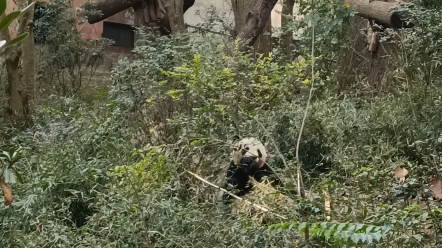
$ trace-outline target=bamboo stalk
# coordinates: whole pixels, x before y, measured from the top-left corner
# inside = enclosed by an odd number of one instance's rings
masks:
[[[205,183],[226,193],[233,197],[246,203],[251,205],[257,209],[274,215],[278,217],[283,219],[287,219],[287,218],[281,215],[271,212],[269,209],[257,204],[251,202],[235,195],[229,192],[225,189],[218,186],[208,181],[194,173],[190,172],[191,171],[186,170],[186,172],[200,180]]]

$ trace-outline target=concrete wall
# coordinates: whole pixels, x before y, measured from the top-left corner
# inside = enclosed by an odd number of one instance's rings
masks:
[[[231,0],[196,0],[194,5],[186,11],[186,12],[184,16],[185,22],[192,25],[195,25],[203,22],[202,18],[196,14],[198,10],[203,17],[204,17],[210,9],[212,7],[213,7],[218,11],[224,13],[226,13],[226,18],[227,16],[229,22],[233,22],[234,20],[233,12],[231,6]]]
[[[220,12],[226,13],[227,21],[234,22],[234,17],[233,12],[231,6],[231,0],[196,0],[194,5],[188,9],[184,16],[185,18],[185,22],[189,24],[195,25],[203,22],[202,18],[196,15],[196,12],[199,11],[201,15],[205,15],[209,11],[211,7],[213,7]],[[271,19],[272,27],[281,27],[281,15],[282,7],[281,3],[277,3],[272,11],[271,15]],[[298,8],[296,4],[292,14],[296,15]]]

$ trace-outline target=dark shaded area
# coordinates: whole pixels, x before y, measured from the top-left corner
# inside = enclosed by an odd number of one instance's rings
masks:
[[[93,215],[93,210],[89,205],[89,204],[80,199],[76,199],[70,203],[69,209],[71,214],[71,219],[74,224],[78,228],[86,224],[87,222],[87,218]]]

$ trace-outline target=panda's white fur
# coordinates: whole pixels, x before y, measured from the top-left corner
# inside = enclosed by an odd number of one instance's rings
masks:
[[[259,165],[259,167],[261,167],[265,164],[267,157],[267,153],[266,149],[262,143],[258,139],[251,137],[249,138],[245,138],[241,140],[237,143],[236,149],[232,154],[235,160],[234,154],[237,152],[241,152],[242,149],[246,150],[246,153],[241,157],[256,157],[256,161]],[[259,152],[261,156],[260,158],[259,156]]]

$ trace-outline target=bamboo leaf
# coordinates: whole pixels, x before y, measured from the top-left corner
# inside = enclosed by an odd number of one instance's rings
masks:
[[[22,8],[21,13],[22,15],[28,12],[35,4],[35,2],[33,2],[27,6],[23,9]]]
[[[14,11],[5,16],[0,22],[0,31],[4,29],[5,28],[9,27],[10,24],[21,15],[21,12],[19,11]]]
[[[20,174],[21,173],[19,173],[15,170],[12,169],[13,172],[16,178],[19,183],[23,183],[24,181]]]
[[[7,0],[0,0],[0,16],[4,14],[6,10],[7,4]]]
[[[12,40],[7,43],[6,46],[7,47],[14,45],[18,43],[19,43],[25,39],[29,36],[29,33],[27,32],[24,33],[18,36]]]
[[[12,170],[8,169],[5,169],[3,175],[5,183],[16,183],[16,178]]]

